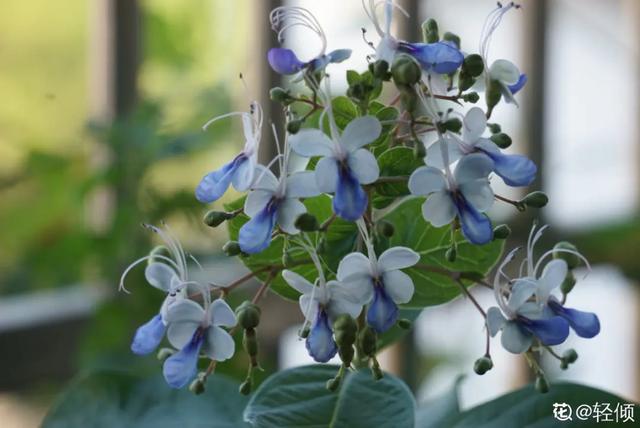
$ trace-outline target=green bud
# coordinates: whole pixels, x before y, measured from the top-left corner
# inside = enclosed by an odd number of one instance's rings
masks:
[[[271,88],[269,93],[271,101],[282,103],[286,105],[290,104],[293,100],[293,98],[288,91],[280,87]]]
[[[434,43],[439,41],[439,31],[437,22],[434,19],[430,18],[422,23],[422,27],[423,39],[425,43]]]
[[[475,78],[471,76],[468,72],[461,70],[458,77],[458,86],[460,91],[465,91],[469,89],[473,86],[475,82]]]
[[[412,325],[412,324],[411,320],[402,318],[404,319],[399,319],[397,324],[398,324],[399,327],[405,330],[407,330],[411,329]]]
[[[338,377],[330,379],[326,383],[326,389],[330,391],[330,392],[334,392],[339,388],[340,384],[340,378]]]
[[[451,118],[442,124],[442,125],[444,129],[452,132],[457,133],[461,130],[462,126],[462,122],[460,119],[456,118]]]
[[[492,80],[489,80],[485,93],[486,102],[488,108],[491,112],[495,106],[499,103],[502,95],[501,92],[500,83]]]
[[[299,215],[296,220],[294,224],[297,229],[308,232],[314,231],[318,230],[320,226],[316,217],[309,213],[304,213]]]
[[[384,220],[379,220],[376,224],[377,231],[383,236],[387,238],[389,238],[393,236],[395,231],[394,225],[388,221]]]
[[[494,142],[497,146],[503,149],[505,149],[512,145],[512,139],[507,134],[503,133],[496,133],[498,134],[493,134],[490,138],[490,140]]]
[[[578,252],[576,247],[568,241],[563,241],[558,243],[554,246],[553,259],[561,259],[565,261],[570,269],[574,269],[579,266],[581,261],[580,257],[575,254],[570,253],[564,250],[572,251],[574,253]],[[559,250],[561,251],[554,251]]]
[[[259,324],[260,320],[261,311],[260,307],[253,303],[247,300],[246,299],[243,303],[236,308],[235,313],[237,317],[239,325],[244,329],[252,329],[256,328]]]
[[[207,212],[204,217],[203,222],[207,225],[214,228],[218,226],[231,217],[228,213],[220,211],[210,210],[212,211]]]
[[[411,88],[401,88],[400,93],[400,100],[403,108],[409,112],[415,111],[418,105],[419,99],[415,91]]]
[[[417,83],[421,79],[422,71],[419,63],[412,57],[406,54],[399,54],[394,61],[391,70],[394,82],[398,85],[403,86],[411,86]]]
[[[287,124],[287,132],[291,134],[296,134],[300,129],[304,121],[301,119],[296,119],[289,121]]]
[[[222,248],[223,252],[228,256],[233,256],[240,255],[242,251],[238,242],[236,241],[228,241],[228,242],[224,244]]]
[[[563,370],[567,370],[569,366],[569,363],[564,359],[563,358],[560,362],[560,368]]]
[[[243,346],[245,350],[250,357],[254,357],[258,355],[258,342],[256,336],[255,329],[245,329],[243,336]]]
[[[359,334],[358,336],[358,340],[360,348],[365,356],[374,357],[377,349],[377,335],[375,331],[369,326],[365,326]]]
[[[168,358],[173,355],[176,351],[172,349],[168,348],[160,348],[156,356],[159,361],[163,362]]]
[[[252,383],[250,379],[247,379],[240,385],[239,390],[240,394],[244,395],[248,395],[251,393],[252,387]]]
[[[494,240],[495,239],[502,240],[507,238],[510,234],[511,230],[508,225],[504,224],[503,224],[496,226],[493,231]]]
[[[189,386],[189,391],[190,391],[196,395],[199,395],[205,392],[205,384],[203,380],[202,380],[199,375],[197,378],[193,380]]]
[[[453,43],[456,47],[458,49],[460,49],[461,45],[461,40],[459,36],[453,33],[449,32],[445,32],[443,35],[442,39],[449,42]]]
[[[569,271],[567,275],[561,284],[560,288],[562,293],[566,295],[570,293],[574,287],[576,283],[576,279],[573,273]]]
[[[471,93],[464,94],[462,97],[463,101],[475,104],[476,103],[479,101],[479,94],[476,92],[469,92]]]
[[[549,390],[549,384],[544,374],[543,373],[539,373],[536,378],[535,384],[535,388],[538,392],[543,393],[547,393]]]
[[[547,205],[548,201],[549,201],[548,197],[544,192],[540,191],[534,191],[523,198],[520,202],[524,203],[528,207],[537,208],[541,208]]]
[[[566,350],[563,354],[563,359],[564,359],[569,363],[576,363],[574,362],[578,359],[578,355],[577,352],[573,349],[571,348]]]
[[[310,332],[310,330],[309,326],[306,326],[299,331],[299,336],[304,339],[306,339],[308,336]]]
[[[338,351],[340,358],[345,366],[350,366],[353,359],[355,355],[355,353],[353,345],[348,345],[350,346],[342,346],[338,348]]]
[[[492,360],[488,355],[487,357],[486,355],[482,357],[477,359],[474,364],[474,372],[478,374],[479,375],[483,375],[487,372],[493,368],[493,364]]]
[[[457,257],[457,251],[455,247],[453,246],[452,246],[448,248],[445,254],[445,256],[446,260],[452,263],[455,262],[455,261]]]
[[[424,145],[421,141],[414,141],[413,148],[413,153],[415,158],[418,159],[423,159],[426,155],[426,149]]]
[[[343,314],[339,316],[334,320],[333,327],[334,331],[343,331],[355,333],[357,332],[357,324],[351,316],[347,314]]]
[[[481,56],[477,54],[471,54],[466,56],[463,62],[462,66],[462,70],[470,76],[475,78],[481,75],[484,70],[484,64],[483,60]]]
[[[157,245],[159,246],[155,246],[149,254],[149,258],[147,259],[147,263],[150,264],[160,261],[159,260],[158,256],[167,256],[171,255],[167,247],[163,245]]]
[[[389,63],[384,60],[377,60],[375,63],[371,64],[371,71],[374,77],[383,80],[389,80]]]
[[[501,131],[501,127],[499,124],[495,123],[487,123],[487,126],[492,134],[499,134]]]

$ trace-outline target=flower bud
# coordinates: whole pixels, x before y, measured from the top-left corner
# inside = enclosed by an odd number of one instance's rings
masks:
[[[319,229],[319,224],[317,218],[313,215],[309,213],[303,213],[297,217],[294,224],[297,229],[308,232],[315,231]]]
[[[487,123],[487,126],[491,133],[494,134],[499,134],[501,131],[501,127],[499,124],[495,123]]]
[[[163,362],[168,358],[173,355],[176,351],[170,348],[162,348],[160,349],[159,349],[156,356],[159,361]]]
[[[422,75],[422,71],[418,62],[412,57],[406,54],[399,54],[394,61],[391,70],[394,82],[398,85],[403,86],[411,86],[417,83],[420,79]]]
[[[355,355],[355,353],[353,345],[348,345],[350,346],[343,346],[338,348],[339,357],[345,366],[350,366],[353,359]]]
[[[236,241],[229,241],[223,245],[222,249],[224,253],[228,256],[233,256],[240,255],[242,251],[238,242]]]
[[[459,36],[453,33],[449,32],[445,32],[443,35],[442,39],[449,42],[453,43],[457,49],[460,49],[461,45],[461,40]]]
[[[474,364],[474,372],[478,374],[479,375],[483,375],[487,372],[493,368],[493,364],[492,360],[489,355],[488,357],[486,355],[482,357],[477,359]]]
[[[576,283],[576,279],[573,273],[569,271],[567,275],[561,284],[560,287],[561,292],[566,295],[570,293],[574,287]]]
[[[464,94],[462,97],[463,101],[468,102],[474,104],[478,102],[480,97],[479,98],[479,94],[476,92],[469,92],[471,93]]]
[[[402,318],[403,319],[399,319],[397,323],[399,327],[405,330],[407,330],[411,329],[412,325],[412,324],[411,320]]]
[[[457,251],[455,247],[453,246],[452,246],[448,248],[445,254],[445,256],[446,260],[452,263],[455,262],[455,261],[457,257]]]
[[[509,147],[512,143],[512,139],[507,134],[499,132],[500,133],[494,133],[490,138],[490,140],[496,144],[496,145],[502,149],[505,149]]]
[[[549,384],[546,378],[546,376],[542,373],[538,373],[535,383],[535,388],[538,392],[543,393],[547,393],[549,390]]]
[[[245,395],[247,395],[251,393],[252,388],[252,384],[251,379],[248,378],[240,385],[239,390],[240,394]]]
[[[306,326],[304,326],[299,332],[299,334],[300,338],[305,339],[307,338],[310,332],[310,329],[308,325]]]
[[[406,111],[411,112],[415,111],[418,105],[419,98],[416,93],[412,88],[404,88],[400,87],[400,100],[403,107]]]
[[[483,60],[481,56],[477,54],[471,54],[466,56],[464,60],[461,68],[470,76],[475,78],[481,75],[484,70],[484,64]]]
[[[304,121],[301,119],[296,119],[289,121],[287,124],[287,132],[291,134],[296,134],[300,129]]]
[[[202,378],[199,375],[197,378],[193,380],[189,386],[189,391],[195,394],[195,395],[199,395],[205,392],[205,383]]]
[[[417,140],[415,140],[413,146],[413,153],[415,158],[418,159],[423,159],[426,155],[426,149],[424,145],[421,141]]]
[[[244,329],[252,329],[256,328],[259,324],[260,320],[261,311],[260,307],[253,303],[247,300],[245,300],[242,304],[237,307],[235,311],[236,317],[237,315],[239,325]]]
[[[502,95],[501,92],[500,83],[493,80],[489,80],[485,93],[486,102],[489,112],[493,110],[493,109],[500,101]]]
[[[339,388],[340,384],[341,378],[337,377],[335,378],[329,379],[326,383],[326,389],[332,392],[334,392]]]
[[[553,259],[561,259],[565,261],[570,269],[574,269],[579,265],[581,261],[579,257],[575,254],[563,251],[553,251]],[[562,241],[557,243],[554,247],[554,250],[566,250],[571,251],[577,253],[577,248],[572,244],[566,241]]]
[[[475,82],[475,78],[470,75],[469,73],[464,70],[461,70],[458,77],[458,86],[460,91],[465,91],[469,89],[473,86]]]
[[[384,60],[378,60],[371,65],[371,71],[374,77],[383,80],[389,80],[389,63]]]
[[[218,226],[230,218],[231,218],[229,214],[225,212],[212,210],[205,214],[203,221],[206,225],[214,228]]]
[[[245,329],[243,336],[243,346],[245,350],[250,357],[255,357],[258,353],[258,344],[255,331],[252,327],[251,329]]]
[[[508,225],[504,224],[502,224],[495,227],[493,233],[494,239],[502,240],[507,238],[510,234],[511,230]]]
[[[149,259],[148,257],[147,263],[150,264],[160,261],[159,257],[157,256],[166,256],[170,255],[170,253],[167,247],[163,245],[157,245],[159,246],[155,246],[149,254]]]
[[[377,336],[374,330],[370,326],[365,326],[359,334],[358,336],[358,340],[360,348],[365,356],[374,357],[377,349]]]
[[[430,18],[422,23],[422,29],[423,39],[425,43],[434,43],[439,41],[439,37],[438,24],[434,19]]]
[[[571,349],[568,349],[564,352],[562,357],[569,363],[576,363],[574,362],[578,359],[578,355],[577,353],[574,349],[570,348]]]
[[[462,122],[460,119],[456,118],[451,118],[441,124],[443,125],[444,130],[450,131],[456,133],[457,133],[461,130],[462,126]]]
[[[547,205],[548,201],[548,197],[544,192],[540,191],[534,191],[523,198],[520,202],[524,203],[528,207],[537,208],[541,208]]]
[[[357,331],[357,325],[354,319],[350,315],[346,314],[341,314],[343,315],[338,316],[333,324],[334,331],[346,331],[354,333],[358,332]]]
[[[560,368],[563,370],[567,370],[569,366],[569,364],[565,359],[561,359],[560,364]]]
[[[384,220],[379,220],[376,224],[377,231],[383,236],[387,238],[389,238],[393,236],[395,231],[394,225],[388,221]]]
[[[288,91],[280,87],[272,87],[269,92],[270,98],[272,101],[281,103],[286,105],[290,104],[293,100],[293,98]]]

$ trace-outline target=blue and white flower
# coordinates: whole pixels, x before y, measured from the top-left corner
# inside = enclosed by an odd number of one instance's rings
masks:
[[[445,161],[445,172],[431,166],[420,167],[413,172],[409,179],[408,186],[411,193],[420,196],[428,196],[422,207],[423,217],[435,227],[440,227],[451,223],[455,218],[459,219],[463,234],[469,242],[480,245],[490,242],[493,237],[493,229],[489,219],[484,213],[493,205],[494,195],[487,177],[494,167],[492,160],[483,154],[475,153],[463,157],[456,165],[453,175],[448,171],[449,165]]]
[[[536,178],[537,168],[534,162],[525,156],[516,154],[504,154],[498,146],[488,138],[483,137],[487,123],[486,114],[478,107],[474,107],[466,113],[463,121],[462,138],[452,133],[446,133],[443,137],[448,148],[448,158],[450,164],[458,161],[461,157],[473,153],[483,153],[491,158],[493,162],[493,171],[502,178],[507,185],[517,187],[529,185]],[[443,168],[444,164],[439,140],[427,148],[426,165]]]
[[[195,192],[197,200],[203,203],[210,203],[219,199],[227,190],[230,184],[238,191],[243,192],[249,189],[253,182],[259,147],[263,120],[262,107],[256,102],[252,102],[250,112],[235,112],[216,117],[206,123],[202,128],[205,129],[217,120],[231,116],[240,115],[242,120],[245,143],[243,150],[229,162],[217,170],[211,172],[204,176],[197,187]]]
[[[331,111],[330,100],[326,112],[329,120],[331,131],[331,138],[318,129],[303,129],[291,137],[291,148],[299,155],[305,157],[321,156],[315,168],[315,177],[318,188],[323,193],[334,194],[333,201],[333,211],[344,220],[355,221],[363,215],[367,207],[368,197],[361,185],[371,183],[377,180],[379,176],[379,168],[376,159],[372,153],[363,147],[378,138],[381,132],[381,124],[374,116],[365,116],[357,118],[350,122],[340,135]]]
[[[201,352],[212,360],[223,361],[232,357],[235,351],[235,343],[230,334],[221,327],[234,327],[237,321],[234,313],[224,300],[218,299],[208,305],[208,293],[203,293],[206,308],[191,300],[184,299],[170,306],[167,315],[168,326],[167,337],[170,343],[179,350],[165,361],[163,367],[163,374],[168,384],[174,388],[181,388],[188,384],[196,375],[198,358]]]
[[[285,32],[292,27],[301,26],[310,30],[320,38],[321,44],[321,48],[318,54],[310,60],[306,61],[300,60],[293,50],[285,48],[274,48],[270,49],[267,56],[269,64],[277,73],[285,75],[292,75],[304,70],[308,70],[312,72],[321,71],[331,63],[339,63],[349,58],[351,54],[351,50],[347,49],[338,49],[326,54],[327,42],[326,37],[323,30],[316,18],[305,8],[293,6],[283,6],[274,9],[270,15],[270,20],[273,30],[277,32],[279,42],[284,42],[283,36]]]

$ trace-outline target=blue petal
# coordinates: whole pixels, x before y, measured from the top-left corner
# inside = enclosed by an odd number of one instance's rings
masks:
[[[535,163],[525,156],[516,154],[510,155],[497,152],[483,151],[494,161],[494,170],[504,181],[507,185],[515,187],[526,186],[530,184],[536,177],[537,169]]]
[[[490,242],[493,238],[493,231],[490,219],[485,215],[481,213],[468,203],[460,193],[454,195],[454,201],[458,217],[460,221],[463,235],[470,242],[477,245],[481,245]]]
[[[300,61],[292,50],[284,48],[271,48],[268,53],[268,61],[274,71],[280,74],[289,75],[294,74],[301,70],[306,65],[304,62]]]
[[[374,288],[374,296],[367,312],[367,323],[378,333],[383,333],[394,325],[398,317],[398,308],[394,301],[389,296],[383,286],[376,285]]]
[[[188,343],[178,352],[169,357],[165,362],[163,366],[163,374],[168,385],[174,388],[181,388],[188,384],[196,375],[198,358],[200,349],[204,341],[204,334],[201,329],[197,329],[189,343]]]
[[[239,237],[238,241],[242,251],[248,254],[253,254],[261,252],[269,246],[276,219],[277,209],[279,204],[276,199],[271,199],[264,209],[242,226],[239,232]]]
[[[203,178],[197,187],[195,193],[197,200],[203,203],[210,203],[215,201],[221,197],[227,190],[232,180],[234,173],[241,164],[249,159],[242,153],[219,169],[208,174]]]
[[[159,313],[146,323],[138,328],[131,344],[131,349],[134,354],[139,355],[146,355],[154,351],[158,347],[164,336],[166,328]]]
[[[344,61],[350,57],[352,52],[350,49],[338,49],[333,51],[326,55],[330,58],[330,63],[339,63]]]
[[[578,336],[585,338],[591,338],[597,335],[600,331],[600,324],[599,319],[595,313],[581,311],[574,309],[566,308],[559,303],[553,300],[550,300],[548,305],[553,312],[567,320],[572,329],[575,331]]]
[[[333,338],[333,333],[331,329],[327,315],[324,310],[319,310],[308,336],[306,340],[306,348],[315,361],[324,363],[330,360],[337,352],[337,346]]]
[[[464,55],[453,45],[447,42],[437,42],[435,43],[400,43],[400,50],[405,52],[411,55],[419,61],[423,69],[440,74],[449,74],[455,72],[461,65],[464,59]]]
[[[533,320],[523,317],[519,317],[517,321],[523,328],[529,331],[537,337],[543,344],[548,346],[561,344],[565,341],[569,334],[569,323],[563,318],[559,316],[555,316],[548,319]]]
[[[335,195],[333,199],[333,209],[336,214],[342,218],[349,221],[354,221],[360,218],[366,210],[368,199],[358,180],[348,166],[343,165],[339,165],[339,175]]]
[[[514,95],[518,92],[524,87],[528,80],[527,75],[523,73],[523,74],[520,75],[518,80],[515,84],[508,86],[509,91]]]

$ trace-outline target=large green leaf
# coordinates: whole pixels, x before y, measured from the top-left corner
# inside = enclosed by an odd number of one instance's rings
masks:
[[[439,428],[445,426],[442,422],[460,413],[460,408],[458,396],[458,386],[463,377],[461,376],[456,381],[451,389],[444,394],[432,400],[419,404],[416,414],[416,428]]]
[[[370,371],[348,372],[339,390],[335,392],[328,391],[325,386],[327,380],[336,375],[338,367],[329,365],[312,365],[287,370],[276,374],[263,383],[255,393],[245,409],[245,420],[255,427],[307,428],[334,427],[365,428],[414,428],[415,402],[407,386],[400,380],[387,374],[379,381],[373,380]]]
[[[445,254],[450,244],[450,230],[448,226],[437,228],[433,227],[423,219],[421,211],[422,197],[406,200],[383,218],[395,225],[395,233],[389,242],[389,246],[407,246],[418,252],[421,256],[420,265],[447,269],[451,271],[469,271],[487,274],[502,255],[503,247],[503,241],[494,241],[483,246],[474,245],[465,240],[458,232],[455,239],[457,243],[457,258],[453,263],[446,260]],[[460,287],[450,276],[429,271],[422,268],[415,267],[405,270],[413,279],[415,286],[415,293],[411,301],[405,306],[418,308],[440,304],[449,301],[461,293]]]
[[[125,427],[148,428],[177,427],[200,427],[235,428],[247,426],[242,419],[242,412],[248,399],[239,394],[237,384],[219,375],[212,376],[207,383],[207,390],[203,394],[196,396],[185,389],[177,390],[169,388],[160,375],[145,379],[127,372],[109,371],[102,371],[87,375],[75,381],[53,406],[43,423],[43,428],[104,428]]]
[[[406,147],[398,146],[389,149],[385,151],[378,157],[378,161],[381,177],[396,177],[401,176],[408,177],[417,168],[425,164],[415,157],[412,149]],[[380,183],[375,185],[376,195],[373,200],[373,206],[376,208],[383,208],[387,206],[398,197],[408,195],[409,191],[407,184],[408,180],[404,180],[399,182],[387,183]]]

